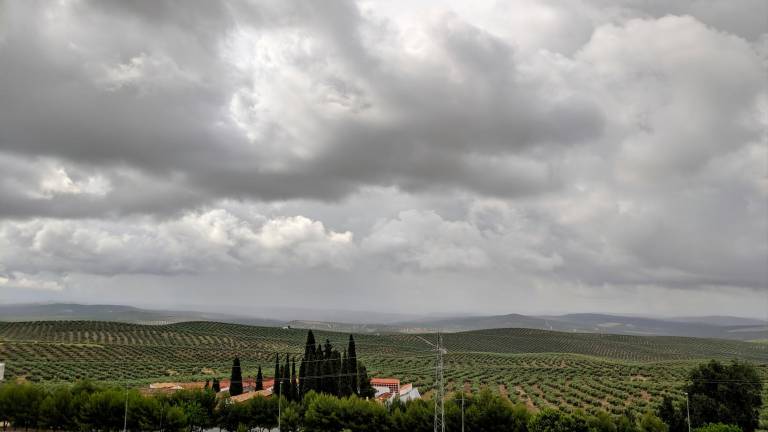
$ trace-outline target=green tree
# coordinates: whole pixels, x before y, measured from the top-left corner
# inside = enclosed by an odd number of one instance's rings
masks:
[[[639,429],[642,432],[668,432],[668,426],[657,416],[650,412],[647,412],[640,418]]]
[[[695,429],[695,432],[742,432],[741,428],[735,425],[730,424],[716,423],[711,423]]]
[[[662,401],[657,410],[657,415],[669,428],[669,432],[687,432],[687,419],[685,413],[685,409],[680,403],[676,404],[669,395],[665,395],[662,399]]]
[[[219,379],[214,377],[212,385],[212,390],[216,393],[220,392],[221,391]]]
[[[349,384],[355,394],[360,395],[361,391],[358,372],[358,364],[355,341],[353,335],[350,334],[349,337],[347,351],[347,363],[348,361],[347,370],[350,375],[351,379]]]
[[[690,398],[690,409],[692,428],[700,427],[709,423],[724,423],[737,425],[745,432],[752,432],[756,430],[759,424],[759,412],[762,405],[762,396],[763,384],[755,367],[744,362],[734,361],[728,366],[712,359],[709,363],[703,364],[692,370],[689,376],[690,384],[686,387]]]
[[[366,367],[360,362],[358,362],[356,379],[357,385],[359,389],[359,396],[363,398],[371,398],[375,396],[375,389],[371,386],[370,381],[370,377],[368,376]]]
[[[36,428],[40,419],[40,406],[47,395],[40,387],[29,384],[23,384],[21,385],[4,385],[3,397],[6,401],[0,405],[3,409],[0,417],[3,417],[18,429]]]
[[[300,408],[294,404],[289,404],[282,409],[281,420],[281,430],[288,432],[298,432],[301,426],[302,420],[300,412]]]
[[[290,401],[296,401],[300,400],[300,398],[298,386],[296,364],[295,359],[292,359],[291,364],[291,368],[290,389],[291,393],[290,394]]]
[[[251,420],[249,425],[258,430],[266,432],[277,427],[278,405],[278,398],[267,398],[259,396],[249,400],[249,416]]]
[[[352,387],[352,381],[349,370],[349,364],[347,354],[345,349],[341,357],[341,366],[339,384],[339,396],[348,396],[353,394]]]
[[[346,429],[358,432],[373,431],[380,431],[385,432],[389,430],[389,418],[385,407],[376,402],[363,400],[353,396],[348,398],[339,398],[322,394],[312,394],[312,396],[305,398],[306,410],[304,418],[304,429],[308,432],[335,432]]]
[[[282,381],[280,361],[279,357],[279,353],[276,353],[275,356],[274,376],[273,393],[274,395],[280,397],[282,390]]]
[[[231,396],[235,396],[239,395],[243,393],[243,386],[242,373],[240,361],[239,357],[235,357],[233,362],[230,381],[229,392]]]
[[[465,419],[468,430],[479,430],[491,432],[497,431],[501,432],[510,430],[510,426],[515,422],[512,406],[509,402],[494,394],[488,389],[484,389],[479,396],[473,399],[466,410]]]
[[[282,389],[281,394],[285,396],[288,401],[293,400],[294,394],[291,388],[291,366],[290,355],[286,354],[285,364],[281,367],[282,372],[281,376],[282,380]]]
[[[555,410],[548,408],[547,407],[529,419],[528,426],[528,432],[570,432],[568,429],[568,420],[567,415]]]
[[[300,367],[299,374],[300,393],[302,397],[312,389],[313,381],[305,378],[314,374],[313,366],[309,363],[315,359],[315,347],[316,341],[312,330],[309,330],[307,336],[304,353]]]
[[[256,391],[263,390],[263,376],[261,367],[259,364],[255,382],[255,389]]]
[[[66,387],[60,387],[55,389],[45,397],[40,406],[40,416],[42,420],[40,426],[54,430],[72,430],[76,428],[76,424],[75,420],[77,415],[75,408],[74,398],[70,388]]]
[[[104,390],[91,393],[81,408],[80,417],[81,428],[85,428],[89,430],[117,430],[122,428],[124,416],[126,395],[124,391],[118,390]],[[128,413],[134,413],[130,409]]]

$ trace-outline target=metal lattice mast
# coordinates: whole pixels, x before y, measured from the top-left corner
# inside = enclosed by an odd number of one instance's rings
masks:
[[[437,351],[436,364],[435,395],[434,432],[445,432],[444,403],[445,398],[444,391],[444,372],[443,355],[446,352],[442,345],[442,336],[438,331],[437,338],[436,353]]]

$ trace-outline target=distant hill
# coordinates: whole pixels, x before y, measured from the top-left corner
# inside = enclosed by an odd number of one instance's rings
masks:
[[[191,311],[153,310],[121,305],[89,305],[69,303],[51,303],[49,304],[22,304],[0,305],[0,321],[48,321],[55,320],[72,321],[76,320],[109,321],[142,324],[165,324],[192,321],[214,321],[253,325],[278,326],[282,325],[282,321],[246,317],[217,313],[210,313]]]
[[[490,329],[513,328],[523,328],[572,332],[648,336],[676,336],[729,339],[746,341],[768,339],[768,324],[760,321],[735,317],[716,317],[688,318],[684,321],[674,321],[661,319],[597,314],[571,314],[556,316],[531,316],[515,314],[506,315],[446,318],[427,320],[404,321],[385,325],[344,323],[313,321],[291,321],[290,326],[297,328],[364,333],[419,333],[439,330],[448,333]]]
[[[589,313],[543,316],[533,316],[517,314],[428,318],[393,321],[382,324],[354,322],[340,322],[311,319],[297,319],[290,321],[229,314],[190,311],[154,310],[118,305],[92,305],[53,303],[37,304],[0,305],[0,321],[73,320],[86,320],[109,321],[143,324],[157,324],[196,321],[213,321],[229,323],[278,327],[287,325],[299,329],[312,329],[338,332],[370,334],[395,333],[420,333],[438,330],[448,333],[501,328],[523,328],[569,332],[649,336],[677,336],[727,339],[748,341],[755,340],[768,340],[768,323],[757,319],[723,316],[684,317],[669,319]],[[305,315],[300,311],[294,311],[291,315],[298,317]],[[320,312],[316,316],[325,317]]]

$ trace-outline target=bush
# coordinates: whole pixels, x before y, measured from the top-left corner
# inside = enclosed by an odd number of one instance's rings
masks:
[[[736,425],[719,423],[710,423],[696,429],[695,428],[695,432],[742,432],[742,429]]]

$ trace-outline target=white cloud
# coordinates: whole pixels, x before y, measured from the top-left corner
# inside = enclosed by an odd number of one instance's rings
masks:
[[[112,221],[34,219],[29,221],[7,221],[0,224],[0,261],[6,269],[30,272],[47,271],[60,273],[123,274],[139,273],[156,274],[194,273],[227,269],[252,268],[281,270],[320,266],[347,267],[350,252],[354,248],[351,232],[340,233],[327,230],[322,223],[310,220],[302,216],[268,219],[258,214],[244,219],[219,208],[201,212],[191,212],[177,219],[157,222],[150,220]]]
[[[8,274],[4,274],[0,273],[0,288],[11,288],[24,290],[47,291],[63,291],[65,287],[64,283],[56,278],[46,278],[39,275],[32,275],[19,272],[13,272]]]

